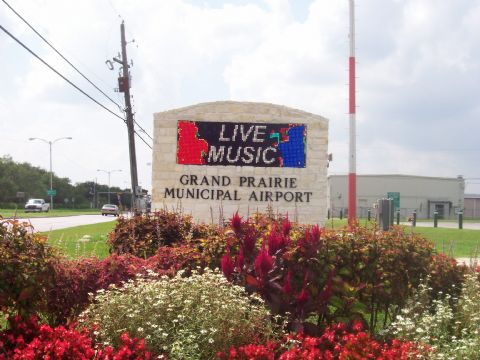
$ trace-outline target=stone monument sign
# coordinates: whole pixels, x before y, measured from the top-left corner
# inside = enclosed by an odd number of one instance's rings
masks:
[[[326,214],[328,120],[320,116],[283,106],[261,103],[224,101],[201,104],[154,114],[154,140],[152,170],[152,209],[169,208],[180,208],[198,220],[218,222],[220,215],[229,218],[237,211],[243,216],[270,208],[302,223],[323,224]]]

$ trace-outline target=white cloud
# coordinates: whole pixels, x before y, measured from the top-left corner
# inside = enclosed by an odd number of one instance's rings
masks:
[[[334,153],[331,172],[347,172],[348,132],[347,99],[348,1],[312,1],[306,8],[308,13],[300,18],[295,14],[299,3],[287,0],[206,2],[173,0],[136,2],[121,0],[71,2],[56,0],[14,1],[10,3],[76,64],[117,101],[123,103],[122,94],[115,94],[117,71],[109,72],[103,62],[119,52],[119,12],[125,16],[128,40],[135,38],[136,42],[129,45],[129,56],[133,61],[133,92],[137,121],[151,133],[152,113],[199,102],[228,99],[273,102],[320,114],[330,119],[329,151]],[[467,0],[440,2],[433,0],[411,0],[399,1],[370,0],[357,3],[358,173],[415,173],[445,176],[465,175],[478,178],[478,100],[480,71],[477,59],[480,55],[480,3]],[[54,167],[59,175],[82,181],[98,176],[96,168],[121,168],[125,171],[111,179],[113,184],[124,186],[129,179],[126,130],[122,122],[90,102],[0,33],[0,63],[6,70],[0,92],[3,113],[0,119],[0,154],[11,154],[15,159],[46,167],[49,163],[40,145],[26,141],[29,136],[51,137],[74,136],[72,143],[59,145]],[[0,6],[6,27],[79,85],[105,104],[111,105],[55,55],[4,6]],[[137,140],[139,172],[142,183],[149,188],[151,151]]]
[[[294,21],[274,23],[266,34],[265,39],[252,52],[235,55],[224,73],[225,79],[229,86],[231,97],[235,100],[263,101],[283,104],[321,114],[335,120],[342,116],[346,108],[346,56],[337,50],[346,44],[346,38],[343,29],[345,24],[340,15],[346,11],[346,7],[338,2],[328,2],[316,1],[310,6],[308,17],[304,23]],[[287,19],[286,15],[279,18]],[[288,7],[282,9],[288,12]]]
[[[429,175],[451,177],[457,175],[456,156],[447,152],[437,152],[429,150],[420,152],[414,149],[405,148],[405,147],[390,143],[386,141],[379,140],[361,147],[359,154],[360,165],[359,168],[361,174],[378,173],[378,163],[382,164],[382,173],[389,174]],[[436,169],[434,173],[430,171]]]

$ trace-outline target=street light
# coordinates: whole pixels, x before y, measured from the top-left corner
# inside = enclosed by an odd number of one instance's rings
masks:
[[[32,137],[28,139],[31,141],[36,140],[38,140],[43,141],[49,145],[50,162],[50,192],[49,190],[50,196],[50,208],[52,211],[54,207],[53,204],[53,182],[52,161],[52,145],[57,142],[61,140],[70,140],[73,138],[71,137],[62,137],[51,141],[40,138]]]
[[[101,171],[107,173],[108,175],[108,202],[110,205],[110,177],[111,173],[115,172],[119,172],[123,171],[121,169],[115,170],[109,170],[97,169],[97,172]]]

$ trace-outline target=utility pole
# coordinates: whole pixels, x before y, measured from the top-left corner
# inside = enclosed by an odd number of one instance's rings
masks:
[[[137,212],[138,206],[136,199],[136,190],[138,186],[138,180],[134,130],[134,125],[133,116],[130,98],[130,80],[129,67],[126,48],[127,44],[125,37],[125,26],[123,20],[120,27],[121,33],[121,41],[122,55],[121,59],[113,58],[113,60],[121,64],[122,64],[122,76],[118,77],[119,91],[124,93],[125,105],[126,121],[128,132],[129,151],[130,161],[131,185],[132,193],[131,204],[133,212]]]
[[[349,165],[348,188],[348,225],[352,227],[356,219],[356,100],[355,55],[355,25],[354,0],[349,0],[349,45],[350,49],[349,60]]]

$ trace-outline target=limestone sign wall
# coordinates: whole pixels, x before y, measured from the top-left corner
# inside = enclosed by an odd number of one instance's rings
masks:
[[[218,221],[222,213],[227,218],[237,211],[245,216],[258,210],[263,212],[269,207],[303,223],[323,223],[326,215],[328,121],[322,117],[282,106],[262,103],[236,102],[227,101],[201,104],[154,114],[154,141],[152,171],[152,208],[180,208],[202,221]]]

